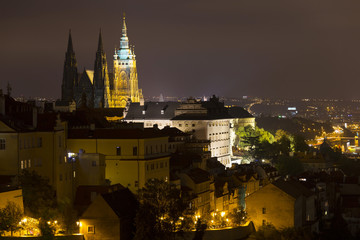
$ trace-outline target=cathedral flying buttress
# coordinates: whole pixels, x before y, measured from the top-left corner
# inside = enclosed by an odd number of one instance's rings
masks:
[[[83,73],[78,73],[75,55],[72,44],[71,32],[69,36],[68,48],[65,56],[64,71],[62,87],[62,101],[68,101],[75,100],[77,107],[85,106],[99,108],[125,108],[129,102],[143,102],[143,97],[142,90],[138,88],[138,76],[136,64],[136,57],[134,47],[129,46],[125,16],[123,17],[122,32],[119,49],[115,49],[113,57],[113,72],[109,74],[107,64],[106,55],[103,49],[102,37],[100,32],[94,67],[93,71],[84,69]]]

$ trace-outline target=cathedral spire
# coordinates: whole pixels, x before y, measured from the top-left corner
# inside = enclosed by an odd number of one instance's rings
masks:
[[[123,20],[122,35],[123,37],[127,37],[127,31],[126,20],[125,11],[123,14]]]
[[[65,56],[63,75],[62,88],[62,100],[66,101],[70,101],[74,99],[74,87],[77,86],[78,75],[77,74],[77,64],[75,54],[73,47],[71,34],[71,30],[69,30],[69,34],[67,50]]]
[[[98,50],[96,51],[101,52],[105,51],[103,49],[102,35],[101,33],[101,29],[100,27],[99,37],[98,46]]]
[[[68,43],[67,52],[71,53],[74,52],[73,49],[72,39],[71,34],[71,29],[69,29],[69,34]]]

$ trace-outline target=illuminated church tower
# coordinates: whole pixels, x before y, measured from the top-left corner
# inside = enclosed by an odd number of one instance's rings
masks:
[[[69,36],[68,46],[65,58],[63,79],[62,88],[62,101],[69,101],[75,100],[77,107],[83,106],[99,108],[125,108],[128,102],[143,102],[143,97],[142,90],[138,88],[138,78],[135,54],[134,49],[130,47],[127,35],[127,29],[124,15],[123,21],[122,34],[120,41],[120,45],[119,49],[115,49],[113,64],[113,74],[109,74],[106,57],[103,46],[101,33],[100,31],[94,67],[94,70],[85,70],[81,73],[77,73],[77,65],[73,48],[71,34]]]
[[[112,99],[110,100],[109,107],[125,107],[128,100],[132,102],[139,102],[143,101],[142,90],[138,88],[138,77],[136,65],[136,61],[134,49],[130,49],[127,33],[126,21],[124,15],[123,20],[122,35],[120,41],[120,45],[119,49],[115,49],[114,59],[113,63],[114,67],[114,75],[113,84],[114,88],[111,92]]]

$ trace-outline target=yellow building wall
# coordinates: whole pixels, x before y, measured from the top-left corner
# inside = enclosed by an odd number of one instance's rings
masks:
[[[0,131],[0,139],[5,139],[5,149],[0,149],[0,175],[17,175],[18,173],[18,134],[16,133],[1,133]]]
[[[103,240],[120,239],[120,223],[119,219],[114,212],[100,195],[99,195],[84,213],[80,219],[80,233],[84,235],[85,240]],[[90,226],[94,228],[94,232],[88,232],[88,227]]]
[[[286,194],[272,184],[269,184],[252,194],[246,198],[246,210],[248,214],[249,219],[254,223],[256,229],[262,226],[264,221],[272,224],[278,229],[288,227],[294,227],[294,215],[295,199]],[[265,213],[263,213],[263,208],[265,209]]]
[[[169,178],[169,164],[168,141],[168,137],[161,137],[157,138],[135,139],[67,139],[67,146],[70,152],[78,153],[81,148],[87,153],[99,153],[105,155],[105,178],[110,180],[112,185],[119,183],[128,188],[134,193],[137,193],[138,189],[144,187],[146,180],[154,178],[168,180]],[[121,154],[117,156],[117,147],[121,147]],[[137,155],[133,154],[133,147],[137,147]]]
[[[116,160],[114,159],[110,160],[106,160],[106,166],[105,177],[111,181],[111,184],[115,184],[119,183],[126,187],[128,187],[133,193],[137,193],[138,190],[144,187],[147,180],[155,178],[157,179],[168,180],[169,178],[169,157],[164,157],[148,160]]]
[[[14,190],[3,192],[0,193],[0,209],[6,207],[7,203],[10,202],[14,202],[22,211],[22,212],[24,211],[23,200],[22,189],[18,189]]]

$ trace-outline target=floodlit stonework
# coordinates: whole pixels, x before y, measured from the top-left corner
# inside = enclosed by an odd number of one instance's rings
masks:
[[[73,49],[71,33],[69,35],[68,47],[65,58],[63,78],[62,89],[62,101],[70,101],[75,100],[77,107],[85,106],[99,108],[124,108],[128,102],[143,102],[143,98],[142,89],[138,89],[138,77],[136,63],[136,57],[134,47],[130,46],[127,34],[126,22],[124,17],[119,49],[115,49],[113,57],[113,72],[109,74],[107,64],[106,55],[103,48],[102,37],[100,32],[97,52],[94,66],[94,70],[88,70],[84,69],[83,73],[78,73],[75,53]]]

